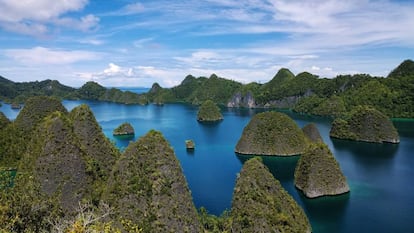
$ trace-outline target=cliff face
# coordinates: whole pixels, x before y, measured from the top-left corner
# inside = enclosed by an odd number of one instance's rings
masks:
[[[219,121],[223,119],[220,109],[213,101],[209,100],[207,100],[201,105],[197,114],[197,120],[201,122],[210,122]]]
[[[103,133],[101,128],[92,112],[88,106],[83,104],[75,108],[70,112],[69,116],[73,125],[73,129],[74,133],[79,140],[80,146],[87,156],[87,171],[93,178],[95,182],[94,190],[97,196],[92,198],[98,199],[100,194],[104,189],[104,184],[108,178],[113,167],[116,161],[120,156],[119,152],[115,147]]]
[[[253,108],[257,107],[256,104],[255,100],[251,92],[248,92],[244,95],[243,96],[241,92],[237,92],[232,96],[231,100],[227,103],[227,107],[232,107],[230,108],[236,107],[240,107]]]
[[[33,174],[33,176],[39,183],[41,190],[51,198],[57,198],[60,204],[65,210],[70,212],[74,211],[78,204],[91,190],[92,179],[87,172],[87,164],[85,161],[86,154],[82,150],[78,140],[73,131],[73,127],[68,117],[64,113],[56,112],[45,118],[37,128],[35,133],[37,137],[33,137],[29,144],[27,152],[22,160],[19,170]]]
[[[276,112],[265,112],[254,115],[244,130],[235,148],[235,152],[242,154],[269,155],[279,155],[284,156],[300,154],[304,152],[306,145],[305,137],[304,134],[294,121],[290,117],[285,114]]]
[[[333,122],[332,127],[330,132],[330,136],[334,138],[368,142],[381,143],[385,142],[390,143],[399,143],[399,136],[397,131],[388,117],[375,109],[371,107],[367,106],[358,106],[352,111],[349,116],[343,119],[337,119]]]
[[[237,180],[233,195],[231,215],[233,220],[232,225],[233,232],[311,232],[311,227],[307,218],[302,209],[284,189],[263,164],[260,158],[256,157],[246,161]]]
[[[179,163],[172,149],[160,132],[155,131],[151,131],[135,142],[129,145],[120,159],[117,163],[109,180],[109,186],[105,198],[114,209],[115,220],[120,223],[131,222],[142,228],[143,232],[201,232],[201,226],[186,181],[184,177]]]
[[[337,162],[328,147],[328,146],[322,143],[316,143],[309,147],[299,160],[295,170],[295,180],[294,178],[295,185],[298,189],[302,190],[305,195],[310,198],[313,198],[326,195],[336,195],[348,192],[350,190],[345,177],[342,172]]]

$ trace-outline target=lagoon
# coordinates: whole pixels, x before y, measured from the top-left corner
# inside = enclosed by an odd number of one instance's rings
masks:
[[[350,232],[414,232],[414,223],[412,219],[414,212],[414,187],[412,179],[414,175],[414,121],[394,121],[400,135],[401,143],[397,145],[391,144],[379,144],[334,140],[329,137],[331,123],[330,119],[300,115],[285,111],[302,127],[310,122],[315,122],[325,142],[330,148],[347,178],[351,189],[350,193],[334,197],[326,197],[314,199],[307,199],[293,186],[293,173],[299,157],[264,157],[263,160],[274,176],[281,182],[283,186],[305,210],[315,233]],[[249,156],[239,156],[234,153],[234,148],[244,128],[254,114],[264,110],[240,109],[222,109],[224,120],[216,124],[201,124],[196,121],[197,107],[183,104],[166,104],[162,106],[151,105],[143,106],[90,101],[63,101],[64,106],[69,110],[83,103],[89,104],[106,136],[122,150],[128,145],[129,140],[120,140],[112,136],[112,130],[125,121],[131,123],[135,130],[135,140],[152,129],[161,131],[173,148],[181,164],[197,208],[203,206],[211,213],[218,215],[226,209],[230,209],[233,190],[238,172]],[[12,110],[8,104],[4,104],[0,108],[9,119],[15,119],[19,110]],[[185,145],[187,139],[194,140],[196,148],[192,151],[187,151]]]

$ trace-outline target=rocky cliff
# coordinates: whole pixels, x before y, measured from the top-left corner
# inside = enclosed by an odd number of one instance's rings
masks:
[[[242,154],[267,155],[278,155],[282,156],[297,155],[304,152],[306,145],[305,135],[297,125],[290,117],[283,113],[275,112],[265,112],[254,115],[244,130],[235,148],[235,152]]]
[[[264,165],[258,156],[249,160],[244,164],[236,183],[233,196],[231,213],[232,219],[232,232],[311,232],[311,227],[307,218],[303,210],[283,188]]]
[[[237,92],[232,96],[231,100],[227,103],[227,107],[232,107],[230,108],[236,107],[255,108],[257,107],[252,93],[251,92],[247,92],[244,96],[241,92]]]
[[[372,107],[366,106],[359,106],[353,109],[350,114],[344,118],[338,118],[332,123],[332,127],[330,131],[330,136],[334,138],[368,142],[381,143],[385,142],[390,143],[399,143],[399,137],[398,133],[396,129],[388,117],[382,113],[378,111]]]
[[[295,177],[294,182],[296,187],[301,190],[302,190],[306,197],[313,198],[328,195],[336,195],[349,192],[349,187],[345,177],[342,172],[337,161],[335,159],[328,147],[328,146],[322,143],[315,143],[309,147],[299,160],[295,170]]]

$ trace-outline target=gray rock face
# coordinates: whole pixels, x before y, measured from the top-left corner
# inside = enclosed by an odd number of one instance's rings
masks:
[[[296,168],[294,181],[297,188],[303,191],[304,194],[309,198],[313,198],[328,195],[337,195],[349,192],[350,191],[349,186],[338,164],[328,147],[328,146],[322,143],[315,143],[309,147],[299,160]]]
[[[251,92],[247,92],[246,95],[242,95],[242,93],[241,92],[237,92],[237,93],[233,95],[232,99],[227,103],[227,107],[242,107],[253,108],[257,107],[255,101],[255,100]]]

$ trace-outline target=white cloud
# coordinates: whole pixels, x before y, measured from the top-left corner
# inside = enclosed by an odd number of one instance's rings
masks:
[[[88,0],[73,0],[69,1],[65,0],[18,0],[20,1],[12,0],[0,0],[0,9],[2,9],[2,13],[0,15],[0,27],[6,30],[23,34],[35,36],[40,36],[46,34],[50,26],[62,26],[78,30],[87,31],[96,27],[100,19],[93,15],[87,15],[79,19],[66,17],[61,16],[67,13],[82,10],[88,2]]]
[[[69,50],[53,49],[42,47],[35,47],[30,49],[10,49],[4,50],[6,56],[22,63],[29,65],[37,65],[46,64],[59,65],[75,63],[80,61],[97,60],[100,58],[100,54],[93,52],[78,50]]]

